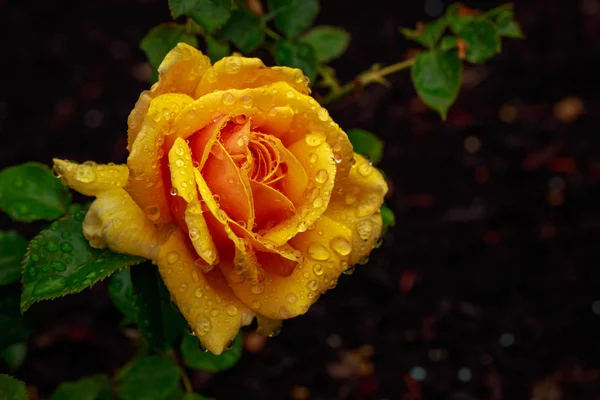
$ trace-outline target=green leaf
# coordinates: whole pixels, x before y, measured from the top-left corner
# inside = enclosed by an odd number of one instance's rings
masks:
[[[135,363],[122,377],[122,381],[120,387],[120,398],[124,400],[165,400],[176,388],[179,382],[180,376],[180,370],[173,360],[156,356],[145,356],[139,358]]]
[[[23,342],[28,339],[32,332],[29,316],[25,317],[21,315],[19,311],[20,285],[15,284],[2,287],[0,294],[0,328],[0,349],[13,344]]]
[[[18,369],[23,363],[27,354],[28,349],[26,343],[16,343],[0,350],[0,358],[3,362],[10,370],[14,371]]]
[[[110,382],[108,375],[99,374],[85,377],[77,381],[61,383],[54,393],[51,395],[50,400],[110,400],[112,397]]]
[[[259,16],[247,9],[237,10],[232,12],[231,17],[227,23],[223,28],[222,33],[222,38],[233,42],[243,53],[249,53],[256,49],[264,40],[264,33]]]
[[[382,225],[382,236],[386,235],[387,233],[390,228],[395,226],[396,225],[396,221],[394,212],[385,204],[384,203],[381,207]]]
[[[383,154],[383,148],[384,146],[383,141],[371,132],[361,129],[352,129],[347,132],[347,134],[354,148],[354,151],[370,159],[371,162],[376,165],[380,162]]]
[[[275,26],[289,38],[293,38],[298,36],[307,30],[311,27],[319,11],[319,0],[268,0],[269,10],[275,14]]]
[[[0,399],[5,400],[27,400],[28,398],[26,387],[23,382],[12,377],[4,374],[0,374]]]
[[[225,24],[229,18],[232,7],[232,0],[169,0],[169,6],[174,20],[183,14],[190,17],[205,30],[206,33],[212,33]]]
[[[116,308],[124,314],[126,323],[137,321],[137,317],[138,311],[135,306],[135,301],[131,279],[131,268],[125,268],[111,275],[108,285],[108,294]]]
[[[466,60],[473,63],[482,63],[489,59],[499,52],[501,43],[500,37],[495,25],[485,17],[479,16],[475,17],[469,16],[459,17],[452,28],[453,32],[462,39],[463,39],[466,45]]]
[[[454,36],[445,36],[440,43],[440,50],[445,51],[451,50],[457,48],[458,46],[458,38]]]
[[[173,49],[178,43],[183,42],[195,47],[198,46],[197,38],[193,35],[186,33],[186,29],[184,25],[172,23],[158,25],[151,29],[144,37],[140,43],[140,47],[146,55],[151,65],[155,69],[153,80],[156,81],[158,75],[157,70],[167,53]]]
[[[185,394],[181,400],[216,400],[216,399],[203,396],[196,393],[187,393],[189,394]]]
[[[427,105],[438,112],[443,119],[445,119],[449,108],[454,102],[458,94],[460,87],[462,68],[462,63],[455,51],[445,52],[438,50],[433,50],[420,53],[416,56],[415,61],[411,69],[411,77],[418,94]]]
[[[521,29],[519,24],[514,20],[514,12],[511,8],[500,12],[497,16],[495,20],[495,24],[497,28],[499,35],[510,38],[521,39],[525,37]]]
[[[54,177],[47,166],[39,163],[27,163],[10,167],[0,171],[0,209],[5,212],[14,220],[22,222],[30,222],[38,220],[53,220],[66,213],[68,204],[67,200],[68,196],[66,187],[61,184],[60,180]]]
[[[238,362],[241,357],[243,344],[242,335],[239,332],[231,347],[218,356],[210,352],[206,352],[201,349],[201,345],[198,338],[188,334],[184,334],[181,344],[181,350],[185,364],[192,368],[212,372],[216,372],[226,370],[231,368]]]
[[[25,311],[35,302],[79,292],[84,289],[90,287],[124,267],[140,263],[144,260],[139,257],[115,253],[106,249],[93,249],[82,234],[82,222],[85,216],[86,211],[81,211],[75,214],[68,215],[52,223],[49,229],[42,231],[30,242],[23,266],[23,291],[21,299],[21,312]]]
[[[429,48],[433,48],[441,38],[448,24],[445,17],[441,17],[433,22],[419,26],[417,30],[412,30],[405,28],[400,28],[401,33],[406,37],[415,41]]]
[[[21,263],[25,255],[28,242],[14,231],[0,231],[0,286],[12,283],[18,280],[21,274]]]
[[[275,53],[275,60],[278,65],[300,68],[307,77],[313,82],[317,72],[317,60],[315,52],[312,46],[306,43],[294,43],[284,40],[280,40],[276,42]]]
[[[302,37],[301,41],[310,44],[314,49],[318,62],[327,63],[341,56],[347,49],[350,39],[350,35],[348,32],[341,28],[333,26],[319,26],[314,28]]]
[[[221,42],[217,40],[211,36],[206,36],[207,52],[210,59],[213,64],[225,57],[231,55],[231,48],[229,44],[225,42]]]
[[[136,310],[136,321],[142,333],[150,345],[161,350],[166,350],[185,328],[187,323],[175,305],[171,302],[169,293],[161,279],[156,268],[148,264],[144,264],[131,269],[131,279],[133,286],[134,302],[134,306]]]

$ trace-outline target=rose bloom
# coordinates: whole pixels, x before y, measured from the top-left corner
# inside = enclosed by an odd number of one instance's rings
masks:
[[[364,158],[354,152],[348,137],[310,95],[307,80],[300,70],[283,67],[266,67],[259,59],[234,56],[225,58],[211,66],[209,59],[195,48],[179,43],[165,58],[159,68],[159,81],[141,95],[128,119],[128,157],[126,165],[85,163],[80,164],[54,159],[55,169],[65,184],[85,195],[96,196],[83,223],[83,233],[93,247],[145,257],[155,263],[173,299],[204,347],[219,355],[235,337],[241,326],[249,325],[256,316],[259,330],[266,331],[282,320],[305,313],[323,292],[335,286],[341,273],[358,263],[365,262],[381,233],[380,209],[387,186],[381,174]]]

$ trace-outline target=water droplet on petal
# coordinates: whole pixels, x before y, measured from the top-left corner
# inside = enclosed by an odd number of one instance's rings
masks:
[[[319,276],[323,275],[323,268],[321,264],[315,264],[313,268],[313,273],[314,271],[315,275]]]
[[[362,240],[368,240],[373,230],[373,224],[371,220],[369,219],[364,219],[366,220],[359,221],[356,226],[356,230]]]
[[[252,293],[257,295],[262,293],[264,290],[264,285],[262,284],[255,284],[257,285],[253,285],[251,288]]]
[[[306,285],[308,289],[312,291],[316,291],[318,288],[318,284],[316,280],[310,280]]]
[[[179,252],[175,251],[171,251],[167,253],[167,261],[169,264],[173,264],[177,262],[179,260],[180,256]]]
[[[329,117],[328,111],[324,108],[322,107],[317,110],[317,116],[319,119],[320,120],[324,122],[325,120],[326,122]]]
[[[235,96],[232,94],[228,92],[227,92],[222,95],[222,103],[225,105],[230,105],[234,104],[235,100]]]
[[[329,174],[328,173],[325,169],[318,170],[315,176],[315,180],[319,183],[323,184],[327,182],[329,178]]]
[[[203,292],[201,288],[200,289],[199,287],[194,290],[194,296],[197,298],[201,298],[203,296]]]
[[[329,259],[330,255],[328,250],[326,247],[319,243],[313,243],[308,246],[308,255],[313,259],[319,261],[323,261]]]
[[[293,293],[290,292],[286,297],[286,300],[291,304],[292,304],[296,303],[297,299],[297,296]]]
[[[350,242],[344,238],[340,236],[338,236],[331,240],[330,245],[331,247],[334,251],[342,256],[346,256],[351,253],[352,248]]]
[[[228,305],[226,309],[227,314],[232,317],[236,315],[238,312],[238,310],[236,306],[234,305]]]

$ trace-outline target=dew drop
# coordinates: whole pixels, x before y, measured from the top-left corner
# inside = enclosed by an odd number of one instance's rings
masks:
[[[356,230],[362,240],[368,240],[373,230],[373,223],[368,218],[357,223],[356,228]]]
[[[56,242],[54,241],[48,241],[44,246],[45,249],[50,252],[54,252],[58,250],[58,246]]]
[[[61,251],[65,253],[71,253],[73,250],[73,248],[71,244],[67,242],[62,242],[60,246]]]
[[[219,315],[219,310],[217,308],[213,308],[212,310],[211,308],[210,315],[214,317],[215,317]]]
[[[315,260],[319,261],[323,261],[329,259],[330,255],[328,250],[326,247],[319,243],[313,243],[308,246],[308,253],[309,257]]]
[[[358,166],[358,173],[364,177],[366,177],[370,175],[373,169],[373,168],[369,162],[364,162]]]
[[[316,291],[318,288],[318,284],[316,280],[310,280],[306,285],[308,289],[312,291]]]
[[[238,310],[236,306],[234,305],[228,305],[226,309],[227,314],[232,317],[236,315],[238,312]]]
[[[338,236],[331,240],[330,245],[333,251],[334,251],[342,256],[346,256],[349,255],[352,249],[350,242],[344,238],[340,236]]]
[[[325,169],[318,170],[315,176],[315,180],[319,183],[323,184],[327,182],[329,178],[329,174],[328,173]]]
[[[327,110],[324,108],[322,107],[317,110],[317,116],[319,119],[320,120],[324,122],[329,118],[329,114]]]
[[[252,308],[257,309],[259,309],[261,305],[261,304],[259,300],[253,300],[251,303]]]
[[[152,222],[157,221],[160,217],[160,209],[156,206],[151,206],[146,209],[147,218],[148,217]]]
[[[66,270],[66,264],[60,261],[54,261],[50,263],[51,268],[57,271],[61,272]]]
[[[263,293],[264,289],[264,285],[262,284],[255,284],[257,285],[253,285],[251,288],[252,293],[258,295],[262,293]]]
[[[189,231],[189,236],[192,241],[194,241],[198,239],[200,235],[199,232],[200,231],[196,228],[191,228]]]
[[[170,190],[170,195],[172,196],[176,196],[178,193],[177,189],[173,187]]]
[[[201,298],[203,296],[203,292],[201,288],[200,289],[199,287],[194,290],[194,296],[197,298]]]
[[[286,297],[287,302],[291,304],[292,304],[296,303],[297,299],[297,296],[293,293],[290,292]]]
[[[180,256],[179,252],[175,251],[169,251],[167,255],[167,261],[169,264],[173,264],[177,262],[179,260]]]
[[[318,157],[316,153],[310,153],[309,156],[309,162],[314,164],[318,159]]]
[[[239,73],[241,69],[242,63],[242,61],[240,57],[236,56],[232,56],[225,59],[225,70],[228,74],[232,74],[233,75]]]
[[[321,264],[315,264],[313,268],[313,273],[314,271],[315,275],[319,276],[323,275],[323,268]]]
[[[93,182],[96,178],[96,174],[94,166],[96,165],[92,164],[87,164],[83,163],[85,164],[80,165],[77,170],[76,173],[76,179],[83,183],[88,183]]]
[[[222,95],[222,103],[225,105],[230,105],[234,104],[235,100],[235,96],[232,94],[227,92]]]

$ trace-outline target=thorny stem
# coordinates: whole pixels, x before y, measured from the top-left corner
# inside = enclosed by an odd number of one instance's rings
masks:
[[[322,103],[323,106],[333,103],[358,88],[364,87],[372,83],[378,82],[381,83],[385,83],[384,77],[393,73],[403,70],[412,66],[414,62],[414,58],[410,58],[410,59],[399,62],[380,69],[372,68],[367,71],[361,73],[351,82],[344,85],[338,90],[331,91],[324,99]]]

